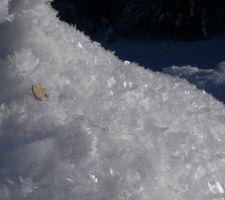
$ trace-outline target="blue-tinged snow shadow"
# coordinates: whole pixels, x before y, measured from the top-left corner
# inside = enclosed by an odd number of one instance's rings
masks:
[[[217,64],[225,60],[225,37],[219,37],[219,38],[207,40],[197,41],[184,42],[166,41],[153,41],[145,39],[141,39],[135,40],[136,39],[117,38],[114,42],[108,43],[104,41],[100,38],[94,38],[106,49],[115,52],[115,55],[119,57],[120,59],[135,62],[146,68],[156,71],[162,71],[163,68],[172,66],[173,65],[180,66],[184,66],[188,65],[195,66],[202,69],[207,69],[216,68]]]
[[[173,76],[177,76],[185,79],[189,82],[197,86],[198,89],[203,90],[215,97],[218,100],[224,103],[225,105],[225,62],[223,62],[218,65],[216,69],[200,69],[193,67],[189,66],[183,67],[177,67],[175,66],[167,68],[164,69],[163,72],[169,74]]]

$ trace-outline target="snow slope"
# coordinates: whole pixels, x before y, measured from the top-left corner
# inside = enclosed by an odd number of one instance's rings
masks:
[[[190,66],[186,66],[180,67],[174,66],[166,68],[163,69],[163,72],[176,76],[187,79],[190,82],[194,84],[200,89],[204,89],[207,93],[211,94],[217,99],[225,104],[225,62],[219,63],[216,69],[201,69],[194,67]]]
[[[219,63],[223,62],[225,59],[225,55],[224,51],[225,47],[225,37],[221,36],[213,39],[198,41],[180,42],[182,41],[158,41],[143,39],[134,39],[116,38],[115,42],[109,43],[104,42],[103,37],[94,37],[99,41],[100,41],[104,48],[109,50],[114,51],[117,56],[124,60],[128,60],[139,63],[141,65],[156,71],[162,71],[164,67],[169,67],[173,65],[179,66],[183,66],[187,65],[196,66],[199,68],[206,69],[214,68]]]
[[[224,105],[186,81],[166,75],[147,70],[134,64],[124,63],[118,59],[111,53],[104,50],[98,43],[90,41],[85,35],[57,19],[56,14],[44,0],[10,0],[8,8],[1,9],[0,40],[0,92],[0,200],[139,200],[210,200],[214,199],[221,200],[225,198],[225,110]],[[46,101],[37,101],[30,90],[33,83],[40,83],[46,86],[49,96]]]

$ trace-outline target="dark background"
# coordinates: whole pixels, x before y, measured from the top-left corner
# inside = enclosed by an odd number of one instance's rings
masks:
[[[136,38],[143,37],[158,39],[187,40],[194,40],[198,39],[211,38],[216,35],[223,34],[225,29],[225,0],[55,0],[52,4],[53,7],[59,11],[59,15],[61,19],[71,24],[76,24],[79,29],[91,35],[98,32],[109,34],[110,30],[108,29],[113,29],[113,34],[112,38],[108,38],[109,41],[114,40],[114,37],[121,36]]]

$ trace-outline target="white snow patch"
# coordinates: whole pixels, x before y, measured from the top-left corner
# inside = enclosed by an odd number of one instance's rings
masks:
[[[190,200],[197,199],[201,200],[217,198],[218,193],[222,194],[224,185],[225,119],[225,110],[224,105],[186,81],[163,74],[151,72],[140,67],[133,63],[125,63],[119,60],[110,52],[105,51],[98,43],[89,40],[85,35],[56,18],[56,12],[52,10],[45,0],[10,0],[9,5],[10,10],[0,9],[0,16],[13,15],[15,19],[0,23],[0,92],[0,200],[66,200],[80,199],[85,200],[128,200],[135,199],[142,200],[157,199]],[[49,97],[43,102],[36,100],[32,93],[31,87],[33,83],[41,83],[48,89]]]
[[[190,82],[194,84],[199,88],[202,89],[210,94],[211,94],[216,98],[224,103],[225,103],[225,62],[221,62],[223,63],[218,64],[217,68],[213,69],[200,69],[196,67],[188,66],[179,67],[175,66],[170,67],[163,70],[165,73],[170,74],[174,76],[178,76],[186,79]]]
[[[0,3],[0,23],[5,21],[7,19],[8,11],[8,0],[1,0]]]
[[[209,187],[211,192],[215,194],[218,193],[223,194],[224,192],[224,190],[219,182],[215,181],[217,182],[213,183],[208,182],[208,187]]]

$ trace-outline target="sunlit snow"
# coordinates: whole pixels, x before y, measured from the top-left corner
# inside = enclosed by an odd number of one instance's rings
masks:
[[[97,43],[89,40],[85,35],[56,18],[56,13],[45,0],[11,0],[7,10],[7,0],[2,4],[6,7],[0,9],[0,17],[2,22],[0,26],[0,93],[0,200],[213,200],[221,200],[225,198],[225,112],[224,105],[186,81],[159,73],[152,72],[129,62],[122,62],[111,53],[106,51]],[[37,100],[32,93],[32,85],[37,83],[44,85],[48,92],[48,98],[43,101]]]

